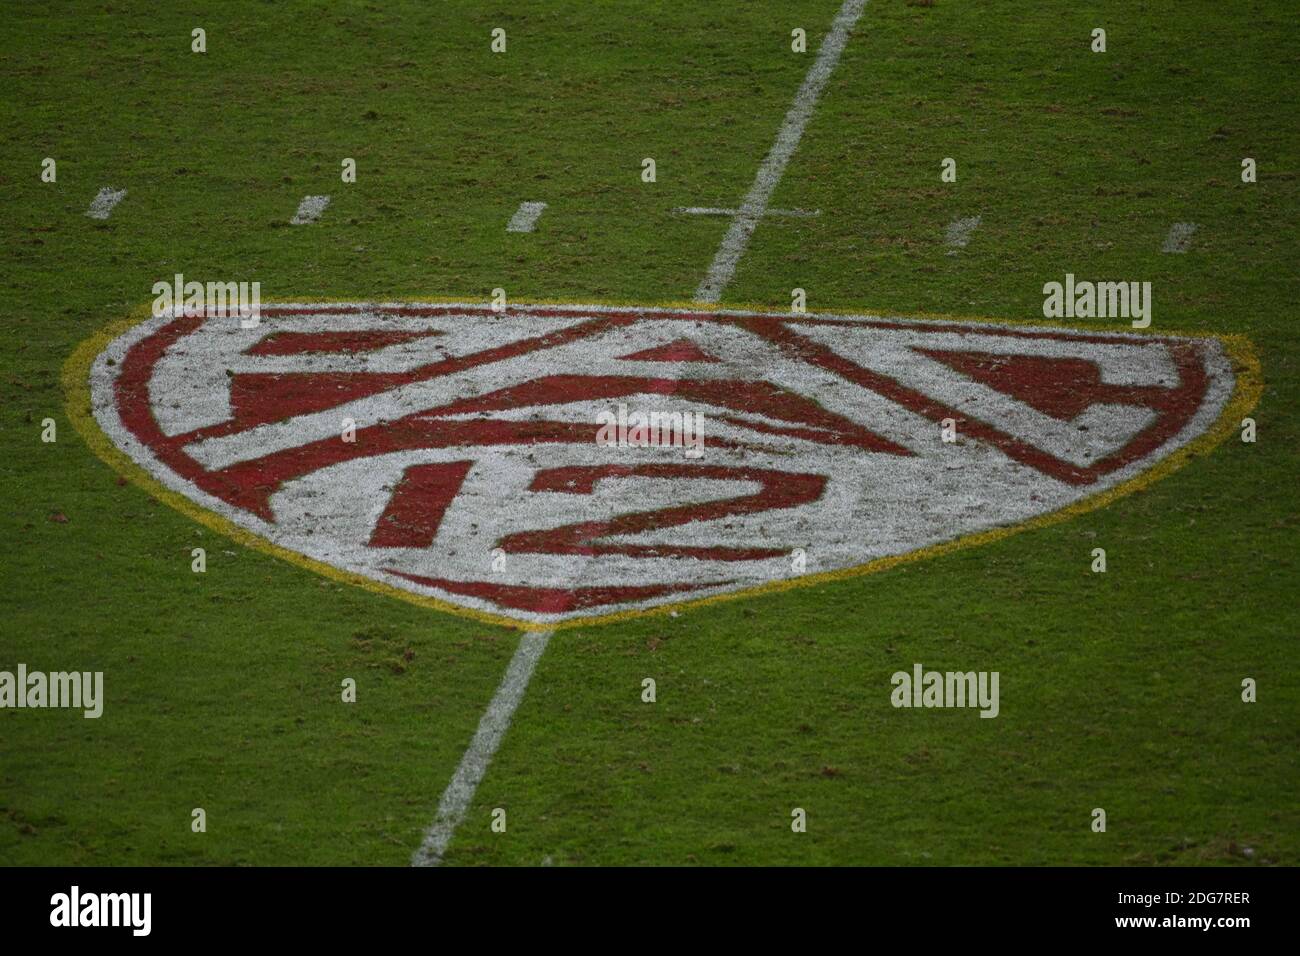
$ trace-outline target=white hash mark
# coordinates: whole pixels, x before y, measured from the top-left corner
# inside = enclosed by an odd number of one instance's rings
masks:
[[[541,214],[547,207],[546,202],[532,202],[526,201],[521,203],[509,222],[506,228],[508,232],[517,232],[522,233],[533,232],[537,221]]]
[[[1183,254],[1187,252],[1192,236],[1199,227],[1196,223],[1177,222],[1172,225],[1162,247],[1162,253]]]
[[[126,195],[126,189],[115,190],[111,187],[103,187],[94,198],[86,214],[89,217],[102,220],[108,219],[112,210]]]
[[[305,196],[300,203],[296,213],[290,221],[291,224],[296,225],[308,224],[316,221],[321,215],[330,203],[330,196],[326,195]]]

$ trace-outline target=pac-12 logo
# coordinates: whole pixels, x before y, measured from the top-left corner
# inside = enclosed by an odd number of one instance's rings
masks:
[[[118,450],[177,496],[285,552],[424,602],[536,626],[652,608],[880,566],[926,549],[1070,508],[1140,477],[1217,425],[1239,385],[1233,359],[1222,340],[885,317],[583,306],[510,306],[344,303],[324,305],[263,305],[260,325],[246,330],[236,319],[168,314],[141,322],[85,356],[93,418]],[[602,425],[619,405],[672,422],[679,412],[703,424],[700,454],[689,457],[671,444],[597,441]]]

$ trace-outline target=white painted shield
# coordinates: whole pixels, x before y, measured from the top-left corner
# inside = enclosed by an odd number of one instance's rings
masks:
[[[1220,340],[864,316],[767,314],[590,306],[512,306],[502,314],[479,305],[264,305],[258,328],[242,329],[238,318],[152,317],[115,338],[88,364],[91,405],[99,427],[130,460],[187,501],[285,552],[419,600],[536,626],[655,608],[862,569],[1071,508],[1134,480],[1214,427],[1235,391],[1233,364]],[[623,404],[627,413],[698,414],[703,421],[704,453],[691,458],[679,444],[612,448],[597,442],[602,415]]]

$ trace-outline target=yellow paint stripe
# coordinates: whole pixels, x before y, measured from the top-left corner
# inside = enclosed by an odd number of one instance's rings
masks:
[[[1018,524],[991,529],[850,568],[795,577],[709,597],[549,624],[531,622],[470,608],[404,590],[315,560],[276,544],[170,490],[121,451],[98,426],[92,411],[88,374],[95,359],[114,339],[147,319],[152,311],[144,305],[126,319],[109,325],[80,344],[64,365],[62,379],[69,419],[95,454],[120,474],[185,515],[247,547],[269,554],[325,577],[414,604],[492,624],[527,631],[570,629],[625,621],[861,576],[999,541],[1022,531],[1050,526],[1104,506],[1172,474],[1195,457],[1207,453],[1236,431],[1238,422],[1259,403],[1263,387],[1262,370],[1250,340],[1241,334],[1160,332],[1155,337],[1183,335],[1219,339],[1234,365],[1235,389],[1218,420],[1206,432],[1133,478],[1065,507]],[[926,314],[873,313],[863,310],[823,310],[810,316],[832,314],[919,321],[972,322],[993,325],[1037,326],[1099,332],[1095,329],[1053,322],[1006,320]],[[785,314],[789,312],[761,306],[703,306],[698,303],[657,303],[651,305],[604,301],[536,300],[519,305],[567,306],[600,305],[634,308],[668,308],[709,313],[720,309]],[[472,302],[470,298],[403,299],[403,303],[436,305]],[[342,303],[344,299],[292,300],[301,304]]]

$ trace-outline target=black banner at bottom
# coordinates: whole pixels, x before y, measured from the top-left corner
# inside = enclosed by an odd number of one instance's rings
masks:
[[[0,869],[0,910],[7,942],[39,935],[49,941],[75,934],[77,942],[155,940],[212,944],[286,936],[296,944],[373,942],[393,932],[428,933],[431,945],[460,940],[453,928],[498,938],[513,928],[539,940],[563,927],[563,937],[592,936],[603,927],[617,928],[621,940],[647,932],[651,938],[679,924],[701,938],[721,933],[734,940],[760,933],[767,942],[784,928],[796,936],[848,928],[859,938],[933,941],[977,932],[971,939],[1004,940],[1109,936],[1185,940],[1192,936],[1229,944],[1259,932],[1279,933],[1289,921],[1291,871],[1255,867],[1228,869],[619,869],[106,869]]]

